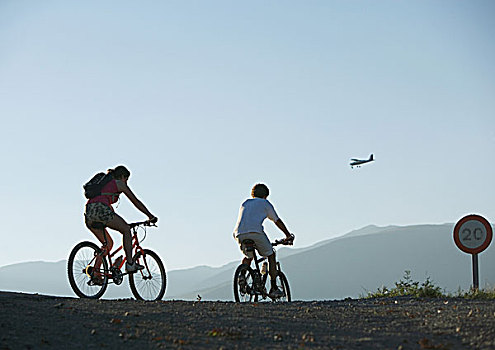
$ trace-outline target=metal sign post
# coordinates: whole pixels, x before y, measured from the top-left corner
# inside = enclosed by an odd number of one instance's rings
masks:
[[[486,219],[478,215],[472,214],[464,217],[456,223],[453,234],[455,243],[460,250],[467,253],[472,254],[473,282],[473,290],[479,290],[479,279],[478,254],[485,250],[491,242],[493,234],[491,225]]]
[[[479,288],[479,278],[478,259],[478,254],[472,254],[472,259],[473,277],[473,288],[474,290],[478,290]]]

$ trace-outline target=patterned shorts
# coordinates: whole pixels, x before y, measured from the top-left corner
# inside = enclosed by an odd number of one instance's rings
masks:
[[[100,202],[96,202],[94,203],[90,203],[86,205],[86,209],[85,214],[86,221],[100,222],[106,225],[115,215],[112,209],[108,206]]]

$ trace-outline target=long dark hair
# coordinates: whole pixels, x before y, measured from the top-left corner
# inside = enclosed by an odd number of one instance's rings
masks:
[[[107,173],[111,175],[112,175],[113,179],[120,179],[123,177],[128,177],[130,176],[130,172],[125,166],[121,165],[120,165],[112,169],[108,169]]]

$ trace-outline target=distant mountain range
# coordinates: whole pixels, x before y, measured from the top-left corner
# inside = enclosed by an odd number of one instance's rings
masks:
[[[282,248],[277,251],[283,270],[288,277],[294,300],[314,300],[355,298],[374,291],[383,286],[392,287],[409,269],[414,280],[422,282],[428,277],[447,292],[455,292],[459,289],[468,290],[472,283],[472,273],[471,256],[462,252],[455,246],[452,236],[453,224],[438,225],[390,226],[384,227],[368,226],[339,237],[326,240],[305,248]],[[236,261],[217,268],[202,266],[186,269],[169,271],[165,299],[175,299],[194,300],[199,294],[205,300],[233,300],[232,280],[235,269],[240,262]],[[28,262],[0,267],[0,290],[66,296],[74,296],[67,279],[66,260],[54,263],[42,262]],[[495,250],[494,243],[484,252],[479,255],[480,279],[480,287],[495,287]],[[110,285],[104,297],[110,299],[132,297],[126,281],[120,286]]]

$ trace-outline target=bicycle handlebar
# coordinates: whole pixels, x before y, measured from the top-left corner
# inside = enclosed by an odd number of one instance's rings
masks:
[[[283,245],[293,245],[294,239],[295,239],[295,235],[293,234],[292,233],[290,238],[286,238],[278,240],[276,240],[273,244],[272,242],[272,246]]]
[[[157,227],[156,222],[156,218],[153,219],[140,222],[131,223],[128,225],[132,228],[139,226],[148,226],[148,227],[152,226]]]

